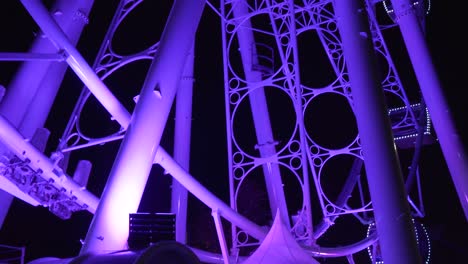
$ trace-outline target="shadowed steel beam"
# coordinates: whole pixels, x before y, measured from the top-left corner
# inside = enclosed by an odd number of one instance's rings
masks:
[[[262,165],[268,195],[270,204],[271,215],[274,216],[279,209],[281,219],[286,226],[290,227],[290,223],[280,170],[278,163],[278,159],[274,157],[277,153],[275,147],[274,140],[264,87],[249,88],[249,101],[257,139],[257,147],[262,158],[269,158],[273,157],[272,160]],[[254,65],[259,65],[252,26],[249,19],[246,19],[238,30],[237,34],[239,45],[239,49],[242,60],[245,77],[248,82],[255,83],[262,81],[262,74],[259,70],[254,70]],[[241,0],[232,5],[234,17],[243,17],[248,15],[247,1]]]
[[[446,100],[437,74],[431,59],[430,53],[425,41],[424,30],[419,23],[414,4],[407,0],[391,0],[394,9],[396,20],[399,26],[411,61],[425,102],[429,111],[433,125],[449,170],[463,210],[466,218],[468,221],[468,159],[459,134],[455,126],[451,112]]]
[[[367,18],[364,6],[364,1],[358,0],[337,0],[333,2],[337,19],[337,23],[343,46],[343,50],[349,75],[355,113],[358,127],[370,192],[380,246],[385,263],[396,264],[413,264],[422,263],[417,246],[416,237],[412,224],[410,209],[406,199],[407,195],[404,188],[403,178],[393,138],[390,122],[382,88],[378,77],[375,57]]]

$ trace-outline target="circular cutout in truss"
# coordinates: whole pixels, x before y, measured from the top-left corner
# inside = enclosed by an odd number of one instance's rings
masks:
[[[247,172],[244,178],[239,181],[236,187],[236,208],[238,212],[260,225],[269,225],[273,219],[271,215],[270,202],[266,184],[264,171],[262,165],[260,165],[253,168]],[[273,163],[272,166],[277,167],[281,176],[277,183],[283,185],[284,195],[284,200],[286,204],[288,213],[290,215],[294,215],[303,210],[304,203],[304,199],[303,195],[305,191],[303,189],[302,181],[299,174],[284,164],[280,163]],[[274,177],[268,180],[269,183],[274,182]]]
[[[311,100],[306,107],[304,115],[304,122],[308,137],[318,145],[328,149],[339,149],[348,146],[354,142],[358,132],[355,115],[345,95],[337,93],[330,93],[321,94],[311,99]]]
[[[135,104],[133,98],[140,93],[141,88],[144,82],[146,74],[150,64],[150,60],[139,60],[126,65],[122,65],[104,79],[104,82],[113,94],[130,113],[133,111]],[[79,128],[81,133],[90,138],[97,138],[104,137],[119,131],[120,125],[115,121],[112,118],[104,107],[96,99],[93,95],[90,95],[83,107],[79,116]]]
[[[258,166],[249,171],[242,181],[239,181],[235,189],[235,194],[236,210],[242,215],[261,226],[271,224],[272,219],[267,189],[265,182],[263,171],[261,166]]]
[[[149,59],[139,59],[126,63],[128,64],[122,64],[117,67],[115,67],[114,71],[107,75],[104,80],[105,83],[115,96],[124,106],[130,113],[133,112],[136,102],[135,97],[139,95],[143,86],[145,80],[152,61]]]
[[[328,86],[337,79],[337,75],[333,69],[333,66],[325,49],[324,48],[316,30],[307,30],[298,35],[297,40],[300,76],[300,81],[302,85],[312,88],[320,88]],[[329,50],[335,54],[337,51]]]
[[[328,203],[333,206],[335,210],[331,213],[345,213],[350,210],[353,210],[354,214],[359,208],[363,212],[369,209],[370,201],[370,196],[368,188],[366,175],[364,167],[364,163],[362,159],[350,153],[348,154],[341,154],[329,157],[324,163],[319,172],[319,178],[321,194]]]
[[[404,107],[406,103],[400,92],[401,91],[400,87],[396,84],[393,84],[384,90],[385,100],[385,101],[387,105],[387,110],[391,111],[393,109],[397,108]]]
[[[77,128],[81,137],[89,140],[106,137],[116,133],[120,130],[120,126],[112,117],[101,104],[92,94],[87,99],[79,115],[77,122]]]
[[[291,139],[296,128],[296,116],[293,104],[288,93],[279,87],[268,86],[268,87],[255,88],[247,93],[243,94],[232,112],[232,121],[233,137],[236,146],[246,154],[255,157],[260,156],[260,152],[267,153],[274,155],[285,147]],[[256,119],[253,118],[252,112],[256,113]],[[254,120],[257,120],[258,124],[254,125]],[[252,111],[252,106],[257,109]],[[269,118],[270,123],[266,122]]]
[[[111,46],[113,51],[119,55],[128,55],[137,53],[147,49],[157,44],[161,36],[165,26],[168,15],[172,6],[165,1],[143,1],[137,5],[134,9],[126,11],[128,12],[115,31],[111,39]],[[130,39],[132,45],[128,45]]]

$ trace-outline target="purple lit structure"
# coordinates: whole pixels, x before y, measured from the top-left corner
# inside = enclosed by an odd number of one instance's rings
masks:
[[[21,0],[22,4],[41,30],[28,53],[0,53],[1,61],[24,61],[13,79],[6,87],[5,95],[0,102],[0,188],[0,227],[7,216],[14,196],[33,206],[44,206],[60,218],[69,219],[77,211],[88,211],[93,217],[79,253],[67,259],[51,258],[37,259],[33,263],[84,263],[94,257],[108,264],[113,257],[121,263],[142,263],[142,256],[128,248],[129,215],[138,212],[149,177],[157,164],[172,177],[170,211],[176,215],[176,241],[188,247],[204,263],[320,263],[320,258],[345,258],[352,264],[356,255],[376,247],[371,263],[377,263],[377,255],[387,263],[428,263],[428,256],[419,250],[414,224],[414,217],[424,218],[419,171],[414,169],[405,177],[398,154],[399,148],[411,148],[416,156],[426,138],[430,137],[433,124],[463,210],[468,219],[468,163],[424,40],[423,20],[428,1],[395,0],[391,1],[362,0],[318,1],[174,0],[159,41],[145,49],[131,54],[119,54],[113,47],[115,33],[144,0],[120,0],[94,63],[90,65],[76,45],[86,24],[94,3],[90,0],[58,0],[49,10],[40,0]],[[219,45],[222,54],[225,108],[210,111],[224,111],[227,154],[227,166],[226,171],[228,200],[218,197],[191,174],[191,144],[195,140],[211,141],[192,134],[192,120],[197,61],[197,30],[206,11],[215,13],[220,23],[212,26],[222,30]],[[82,82],[84,86],[56,148],[49,157],[45,150],[49,131],[44,126],[59,89],[68,67]],[[76,150],[98,147],[116,141],[121,141],[102,192],[94,193],[87,189],[88,177],[94,177],[91,164],[84,162],[69,176],[66,164]],[[189,192],[211,210],[220,250],[214,253],[192,246],[187,239],[189,216]],[[106,82],[106,78],[135,61],[151,61],[142,86],[133,96],[134,106],[129,107]],[[377,231],[348,245],[323,246],[320,241],[340,218],[350,218],[364,226],[374,225]],[[407,88],[398,73],[389,51],[391,40],[385,31],[400,30],[420,88]],[[82,129],[82,111],[93,96],[117,129],[103,136],[91,137]],[[326,124],[311,122],[321,116],[320,105],[348,114],[348,130],[322,134],[316,131]],[[267,220],[260,220],[247,209],[253,204],[247,191],[254,187],[268,206],[255,211]],[[172,151],[166,151],[161,144],[173,107],[175,120]],[[327,84],[316,84],[317,70],[310,64],[329,69]],[[420,91],[423,98],[413,96],[415,90]],[[392,22],[385,25],[381,16]],[[318,45],[311,45],[312,38]]]

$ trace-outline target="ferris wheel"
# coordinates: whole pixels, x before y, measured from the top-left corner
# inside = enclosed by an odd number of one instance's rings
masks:
[[[9,193],[1,197],[5,215],[14,196],[34,206],[42,206],[61,219],[66,220],[85,210],[93,216],[79,253],[75,258],[39,258],[30,263],[86,263],[90,261],[133,263],[148,263],[168,254],[176,254],[190,263],[320,263],[322,259],[361,263],[363,258],[372,263],[421,261],[431,263],[430,238],[421,220],[425,217],[419,165],[423,146],[440,142],[459,195],[465,193],[467,185],[463,172],[467,165],[460,140],[451,136],[456,133],[443,96],[437,78],[424,42],[424,16],[431,11],[431,1],[269,1],[201,1],[190,0],[156,4],[141,0],[121,0],[116,6],[91,64],[85,58],[86,51],[76,47],[84,27],[92,27],[93,1],[58,1],[48,9],[40,0],[21,0],[22,5],[40,29],[28,53],[3,54],[5,60],[24,61],[9,86],[0,104],[1,178],[0,186]],[[57,133],[43,128],[55,98],[64,88],[67,66],[82,83],[81,92],[72,103],[73,107],[49,156],[46,151],[49,134]],[[191,196],[212,213],[204,224],[197,224],[196,229],[206,229],[216,234],[215,252],[190,242],[191,223],[196,223],[197,210],[190,209]],[[141,205],[152,177],[161,179],[172,176],[166,196],[154,203],[169,204],[167,212],[142,212]],[[214,186],[218,180],[197,173],[211,175],[217,167],[217,157],[226,155],[222,170],[225,186]],[[152,33],[151,37],[136,40],[135,27]],[[199,48],[216,39],[219,52]],[[156,26],[147,24],[157,13],[161,24]],[[210,131],[206,126],[222,123],[221,131]],[[202,72],[208,73],[210,81],[197,81]],[[200,147],[203,157],[194,156],[194,146]],[[222,143],[223,154],[210,151]],[[214,66],[203,62],[204,58],[220,63]],[[207,129],[197,133],[195,127]],[[75,167],[70,175],[69,164]],[[207,28],[201,36],[202,25]]]

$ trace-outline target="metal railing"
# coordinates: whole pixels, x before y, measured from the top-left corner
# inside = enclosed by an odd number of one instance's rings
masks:
[[[17,247],[0,244],[0,264],[24,264],[25,254],[25,247]]]

